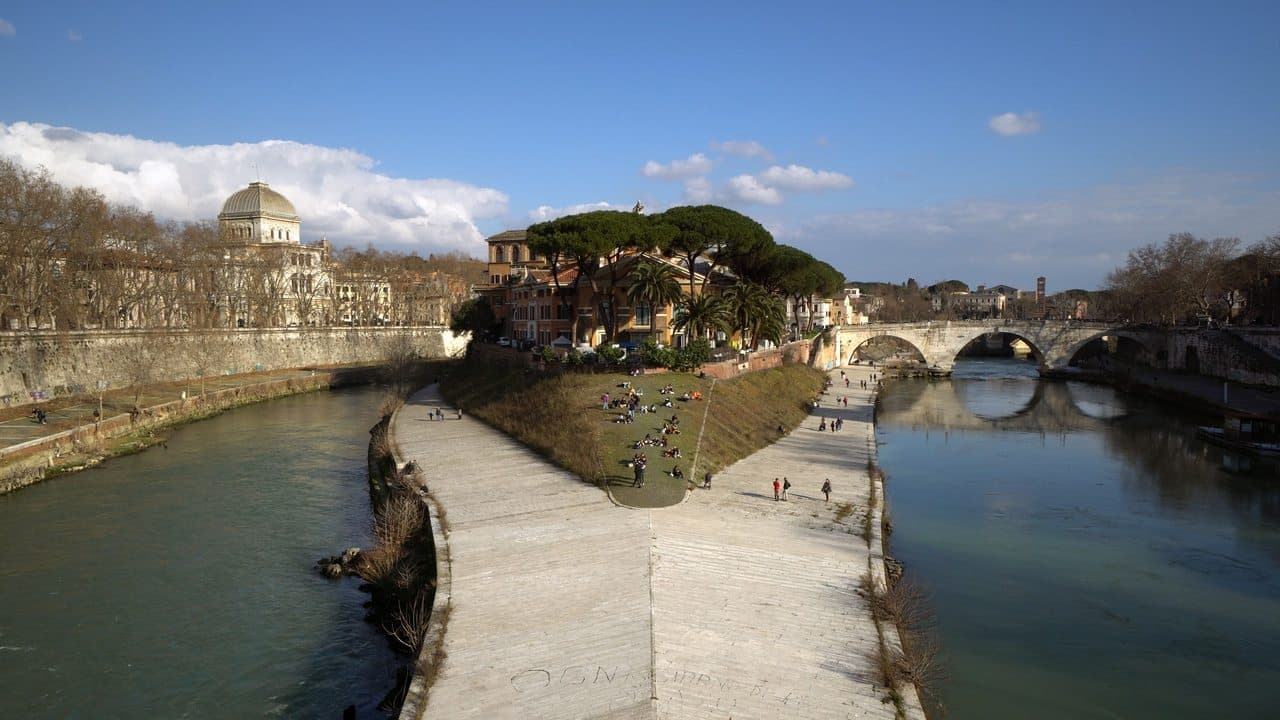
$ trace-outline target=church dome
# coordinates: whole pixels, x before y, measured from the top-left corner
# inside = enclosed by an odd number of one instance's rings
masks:
[[[253,182],[245,189],[240,190],[231,195],[224,203],[219,218],[266,216],[281,220],[297,222],[299,218],[293,204],[281,194],[269,188],[268,184],[261,182]]]

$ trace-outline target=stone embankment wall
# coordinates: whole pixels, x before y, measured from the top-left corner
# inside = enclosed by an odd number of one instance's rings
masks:
[[[745,363],[734,359],[704,365],[701,369],[707,376],[719,379],[728,379],[741,374],[777,367],[785,363],[804,363],[820,369],[831,369],[836,363],[834,343],[823,342],[820,336],[812,340],[805,340],[793,342],[780,347],[748,353]]]
[[[1280,331],[1272,329],[1261,331],[1227,331],[1200,329],[1180,329],[1169,332],[1164,348],[1166,368],[1194,372],[1204,376],[1220,378],[1244,384],[1275,387],[1280,385],[1280,359],[1275,354],[1280,351]]]
[[[53,332],[0,332],[0,397],[6,405],[32,402],[31,392],[43,391],[49,398],[94,392],[101,381],[114,388],[208,376],[290,368],[375,362],[386,358],[393,349],[407,343],[420,358],[455,357],[464,351],[467,338],[439,326],[400,328],[335,328],[83,331]]]
[[[115,439],[131,435],[141,437],[161,428],[211,415],[236,407],[268,399],[337,386],[370,383],[377,377],[378,368],[371,366],[318,371],[308,377],[275,380],[208,392],[204,395],[148,407],[137,415],[121,414],[0,449],[0,495],[43,480],[49,472],[66,464],[69,457],[77,458],[86,466],[96,463],[95,455]],[[80,468],[73,466],[62,469],[68,471]],[[148,444],[140,440],[139,447]]]

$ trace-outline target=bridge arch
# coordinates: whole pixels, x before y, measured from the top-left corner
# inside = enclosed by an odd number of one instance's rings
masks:
[[[1149,338],[1144,337],[1140,334],[1120,328],[1111,328],[1094,333],[1087,337],[1077,340],[1064,348],[1059,366],[1066,367],[1076,362],[1077,358],[1083,350],[1091,344],[1109,337],[1113,337],[1134,343],[1146,353],[1148,361],[1153,361],[1157,356],[1157,350],[1152,345]]]
[[[853,364],[862,357],[862,350],[870,343],[886,340],[895,341],[902,349],[908,349],[915,354],[922,363],[926,362],[927,358],[920,346],[904,333],[897,333],[890,331],[886,331],[873,334],[867,337],[862,338],[844,348],[845,364]]]
[[[993,335],[1004,335],[1020,340],[1028,345],[1032,355],[1040,364],[1044,364],[1045,353],[1037,343],[1035,339],[1031,337],[1032,333],[1027,333],[1012,329],[984,329],[979,330],[957,348],[950,359],[950,364],[954,365],[955,359],[963,352],[975,343]]]

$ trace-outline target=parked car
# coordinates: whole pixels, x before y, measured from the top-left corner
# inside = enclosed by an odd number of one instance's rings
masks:
[[[512,340],[508,337],[503,336],[498,338],[497,344],[502,347],[512,347]]]

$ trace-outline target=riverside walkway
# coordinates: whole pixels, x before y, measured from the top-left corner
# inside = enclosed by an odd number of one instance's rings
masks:
[[[553,466],[503,434],[471,418],[428,420],[428,413],[442,405],[434,385],[416,394],[397,416],[393,432],[405,460],[417,462],[445,521],[451,586],[442,660],[424,697],[411,697],[405,718],[606,718],[610,719],[763,718],[894,718],[896,711],[878,677],[879,636],[861,587],[872,563],[880,561],[860,534],[870,486],[866,465],[874,447],[870,392],[857,387],[868,371],[848,367],[854,389],[846,390],[839,378],[815,414],[794,432],[716,475],[711,490],[696,490],[680,506],[634,510],[613,505],[602,491]],[[774,476],[791,479],[790,501],[774,501],[771,485]],[[818,432],[819,416],[845,418],[842,432]],[[831,502],[825,503],[819,488],[828,476],[834,485]],[[909,692],[906,714],[922,718],[914,692]],[[850,407],[828,407],[847,394]]]

